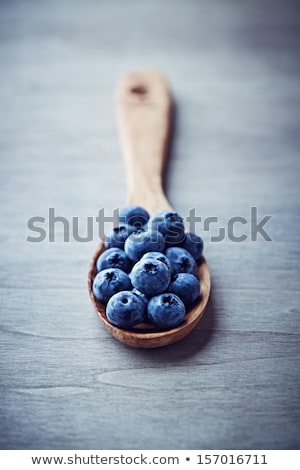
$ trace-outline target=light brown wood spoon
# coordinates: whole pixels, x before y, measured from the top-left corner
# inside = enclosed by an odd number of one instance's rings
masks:
[[[117,104],[118,116],[122,145],[124,152],[128,190],[127,204],[143,206],[151,215],[158,211],[172,209],[164,193],[162,181],[171,119],[171,101],[167,82],[158,70],[136,70],[122,78],[117,90]],[[97,301],[92,291],[93,280],[97,273],[96,262],[99,256],[105,249],[104,243],[101,241],[91,262],[88,278],[88,287],[91,299],[97,311],[100,318],[109,332],[120,341],[136,348],[156,348],[173,343],[183,338],[191,332],[203,315],[210,295],[210,279],[209,270],[205,259],[203,256],[198,265],[198,276],[201,288],[201,297],[199,301],[186,315],[182,324],[175,328],[161,331],[147,324],[141,324],[131,330],[121,329],[111,324],[107,319],[104,305]]]

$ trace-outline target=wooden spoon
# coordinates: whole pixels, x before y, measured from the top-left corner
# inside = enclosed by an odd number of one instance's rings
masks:
[[[151,215],[160,210],[173,210],[164,194],[162,182],[171,117],[171,101],[167,83],[159,71],[155,70],[137,70],[123,77],[120,82],[117,95],[117,102],[118,118],[122,144],[124,152],[128,190],[127,204],[143,206]],[[164,346],[175,342],[183,338],[191,332],[203,315],[208,302],[210,291],[210,278],[208,266],[203,256],[198,264],[198,276],[201,288],[201,297],[199,301],[186,315],[182,324],[175,328],[161,331],[147,324],[141,324],[130,330],[121,329],[111,324],[107,319],[104,306],[94,296],[92,290],[93,280],[97,273],[96,264],[98,257],[105,249],[104,243],[101,241],[91,262],[88,278],[88,287],[91,299],[106,329],[116,338],[120,341],[136,348],[154,348]]]

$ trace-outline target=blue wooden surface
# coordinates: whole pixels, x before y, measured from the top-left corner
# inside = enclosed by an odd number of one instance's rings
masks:
[[[299,238],[299,99],[299,14],[297,1],[155,1],[36,1],[0,2],[0,150],[1,154],[0,385],[0,445],[2,449],[273,449],[299,448]],[[203,218],[216,215],[224,228],[232,216],[246,217],[248,225],[236,227],[238,235],[244,230],[248,237],[244,243],[233,243],[227,236],[220,244],[209,241],[218,228],[205,233],[200,222],[196,229],[203,234],[213,285],[211,302],[203,320],[189,337],[170,347],[149,351],[133,350],[114,340],[102,327],[89,301],[86,282],[89,262],[97,243],[97,236],[89,243],[63,242],[61,227],[57,223],[56,242],[29,243],[27,222],[33,215],[47,218],[50,207],[60,216],[77,218],[83,235],[87,216],[95,217],[102,207],[108,215],[125,200],[126,187],[115,119],[113,93],[120,74],[138,66],[158,66],[169,80],[176,103],[176,120],[165,187],[172,205],[185,216],[192,207]],[[273,241],[250,241],[249,216],[251,207],[258,207],[258,216],[273,215],[266,228]]]

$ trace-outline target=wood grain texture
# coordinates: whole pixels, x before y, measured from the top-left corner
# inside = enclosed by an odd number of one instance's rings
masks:
[[[117,100],[118,117],[128,185],[127,203],[133,205],[139,205],[143,207],[152,215],[159,211],[172,209],[163,191],[163,175],[167,153],[170,128],[173,115],[169,87],[167,81],[160,71],[153,69],[136,69],[123,76],[118,85]]]
[[[131,0],[111,2],[55,0],[51,2],[0,2],[0,160],[1,232],[0,291],[1,307],[0,330],[0,448],[8,449],[299,449],[299,357],[300,353],[299,290],[299,165],[299,18],[296,1],[257,0],[250,2],[227,1]],[[78,217],[80,235],[86,234],[86,216],[95,217],[103,207],[107,216],[125,200],[126,186],[114,110],[114,84],[123,73],[139,66],[161,68],[176,99],[176,116],[164,187],[172,206],[186,216],[192,207],[202,219],[195,228],[204,236],[206,257],[211,270],[212,294],[206,314],[191,334],[177,344],[153,350],[134,350],[113,339],[103,328],[91,304],[85,284],[90,260],[99,242],[95,224],[93,242],[77,243],[70,229],[70,243],[63,242],[63,223],[56,222],[55,242],[48,242],[48,209],[54,207],[56,216]],[[233,244],[227,233],[223,242],[213,243],[210,238],[218,233],[217,223],[204,232],[203,218],[216,215],[224,228],[232,216],[244,216],[249,223],[235,227],[236,233],[247,233],[247,241]],[[250,207],[258,207],[258,217],[273,215],[266,227],[273,241],[251,241]],[[28,243],[27,236],[38,236],[27,228],[27,220],[34,216],[45,217],[46,239],[40,243]]]

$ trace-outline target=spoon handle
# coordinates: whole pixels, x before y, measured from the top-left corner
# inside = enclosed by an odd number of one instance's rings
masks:
[[[128,204],[144,206],[152,215],[155,211],[172,209],[163,191],[162,179],[166,155],[171,115],[171,101],[167,83],[159,71],[150,69],[134,71],[124,76],[119,83],[117,98],[118,121],[125,163],[128,189],[127,200]]]

